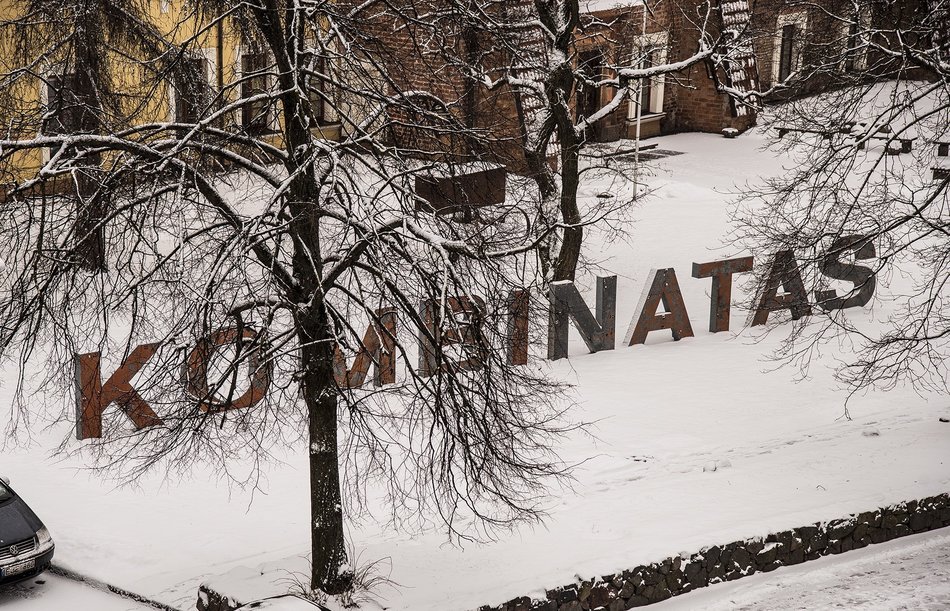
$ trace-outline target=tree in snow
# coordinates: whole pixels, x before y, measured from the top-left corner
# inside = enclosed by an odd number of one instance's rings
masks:
[[[749,192],[737,214],[742,224],[737,236],[758,253],[792,252],[796,262],[785,276],[764,268],[757,278],[759,296],[782,289],[797,303],[792,315],[800,321],[778,355],[806,366],[825,340],[846,340],[856,353],[839,370],[840,378],[855,390],[875,386],[887,388],[906,382],[947,391],[946,356],[950,338],[950,296],[947,284],[950,273],[950,202],[948,198],[950,121],[950,9],[945,2],[853,2],[815,10],[811,3],[790,3],[786,9],[793,17],[780,22],[778,31],[758,32],[774,43],[771,88],[754,93],[773,104],[765,108],[760,121],[773,137],[772,147],[789,156],[788,172]],[[892,285],[896,306],[883,327],[846,315],[849,308],[866,304],[880,285]],[[788,300],[775,303],[781,310],[794,305]],[[790,293],[786,280],[800,288]]]
[[[75,424],[86,450],[130,480],[153,468],[179,474],[197,462],[218,465],[225,477],[253,484],[257,469],[241,473],[232,459],[265,460],[285,443],[308,446],[312,526],[312,586],[333,594],[349,588],[343,514],[359,512],[367,490],[385,492],[395,522],[413,526],[436,514],[455,537],[477,537],[539,514],[545,482],[565,472],[550,447],[564,429],[560,386],[536,366],[526,366],[525,310],[539,293],[530,255],[549,230],[525,221],[518,199],[484,208],[472,223],[433,213],[415,193],[415,179],[437,180],[444,165],[410,158],[389,144],[391,130],[420,115],[460,135],[470,128],[441,111],[449,104],[433,91],[401,88],[389,74],[365,15],[375,3],[264,0],[254,3],[214,0],[161,4],[131,0],[21,1],[0,8],[0,93],[4,134],[0,138],[0,211],[0,355],[20,367],[15,428],[29,430],[41,402],[30,390],[67,397],[61,410],[47,403],[54,419]]]

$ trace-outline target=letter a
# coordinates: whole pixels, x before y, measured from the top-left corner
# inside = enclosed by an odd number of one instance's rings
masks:
[[[757,307],[754,313],[751,326],[757,326],[766,324],[770,313],[777,310],[790,309],[793,321],[811,314],[811,309],[797,262],[791,250],[777,252],[769,269],[769,274],[760,296]],[[779,287],[786,292],[782,295],[778,295]]]
[[[694,335],[673,268],[652,270],[641,297],[636,316],[629,326],[625,341],[626,345],[645,344],[648,332],[670,328],[674,341]],[[667,312],[657,315],[657,309],[661,301]]]
[[[76,408],[76,435],[79,440],[102,437],[102,413],[114,401],[133,422],[137,429],[157,425],[163,422],[135,390],[129,382],[154,354],[158,347],[158,343],[138,345],[103,386],[101,382],[100,355],[99,351],[75,356],[77,389]]]

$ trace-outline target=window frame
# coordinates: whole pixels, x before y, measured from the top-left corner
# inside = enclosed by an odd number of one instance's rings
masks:
[[[773,85],[784,80],[781,76],[784,41],[784,35],[788,26],[795,26],[795,34],[790,43],[789,54],[789,75],[801,69],[803,62],[802,36],[808,32],[808,14],[806,10],[780,14],[777,18],[775,32],[773,39],[773,47],[771,73],[771,79]]]
[[[330,124],[327,118],[327,107],[326,100],[327,94],[325,84],[320,82],[313,75],[306,75],[307,83],[307,89],[306,94],[316,121],[315,127],[322,127]],[[318,62],[313,71],[326,75],[326,58],[322,57],[318,57]],[[315,79],[320,87],[312,86]],[[319,103],[319,109],[314,109],[315,103]]]
[[[659,75],[648,79],[649,83],[640,88],[641,96],[639,100],[637,96],[637,88],[635,83],[629,86],[631,89],[627,117],[628,121],[637,121],[637,106],[643,103],[642,96],[643,90],[648,90],[650,95],[646,108],[640,111],[641,119],[664,114],[665,96],[665,75]],[[655,59],[651,62],[652,66],[667,64],[669,49],[669,31],[663,31],[637,36],[634,40],[634,47],[631,57],[631,63],[635,62],[639,67],[644,67],[644,61],[655,54]]]
[[[237,45],[235,56],[235,73],[239,84],[238,93],[241,99],[254,93],[248,94],[246,88],[251,86],[250,80],[247,80],[244,61],[244,57],[257,56],[263,59],[263,66],[258,70],[262,73],[251,78],[258,78],[263,79],[263,91],[271,91],[273,84],[272,76],[269,71],[269,67],[273,64],[272,55],[252,44]],[[278,113],[269,100],[263,103],[265,113],[259,124],[255,126],[248,119],[247,113],[251,104],[242,104],[239,110],[238,124],[244,131],[253,136],[267,135],[279,132],[279,120]]]
[[[67,66],[64,64],[58,64],[50,67],[44,72],[39,84],[39,97],[40,105],[45,116],[49,111],[50,103],[50,97],[51,79],[58,78],[61,83],[64,76],[69,75],[75,78],[76,74],[75,70],[67,71]],[[54,147],[45,146],[41,148],[41,160],[44,165],[52,158]],[[44,121],[38,128],[37,136],[69,135],[69,132],[63,132],[51,133],[47,131]]]
[[[871,18],[870,7],[862,5],[852,17],[853,20],[841,23],[841,34],[843,45],[841,62],[839,68],[841,72],[847,73],[866,70],[867,66],[868,45],[867,32],[871,25]]]
[[[188,54],[187,60],[199,60],[203,62],[204,68],[204,82],[207,99],[199,106],[199,111],[204,109],[215,98],[215,77],[217,69],[217,49],[212,47],[198,49]],[[174,78],[170,78],[168,85],[168,98],[169,108],[168,117],[170,123],[186,122],[179,120],[179,88]],[[201,119],[200,115],[193,121],[187,121],[191,123],[196,123]]]

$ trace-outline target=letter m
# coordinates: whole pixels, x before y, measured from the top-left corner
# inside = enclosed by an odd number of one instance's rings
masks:
[[[347,369],[344,355],[339,346],[335,346],[334,361],[334,374],[337,385],[342,388],[356,388],[364,385],[371,365],[375,367],[373,382],[374,386],[396,383],[395,357],[396,347],[396,308],[382,308],[375,311],[375,318],[367,328],[351,368]]]
[[[137,346],[128,357],[103,385],[101,381],[100,352],[95,352],[76,355],[75,360],[77,390],[76,403],[76,435],[79,440],[102,437],[102,413],[114,401],[139,429],[160,424],[163,422],[131,385],[130,381],[154,354],[158,347],[157,343]]]

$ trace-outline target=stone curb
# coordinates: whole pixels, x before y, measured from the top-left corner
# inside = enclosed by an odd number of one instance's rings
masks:
[[[519,597],[502,604],[480,606],[477,611],[622,611],[651,604],[710,585],[805,562],[829,555],[842,553],[905,536],[950,526],[950,494],[945,494],[904,502],[834,520],[799,527],[768,535],[705,548],[693,554],[671,556],[661,561],[613,574],[577,582],[546,591],[546,600]]]
[[[83,575],[73,570],[64,567],[54,562],[50,566],[48,570],[52,573],[72,580],[85,583],[96,589],[109,592],[128,599],[165,611],[181,611],[176,608],[113,585]]]

